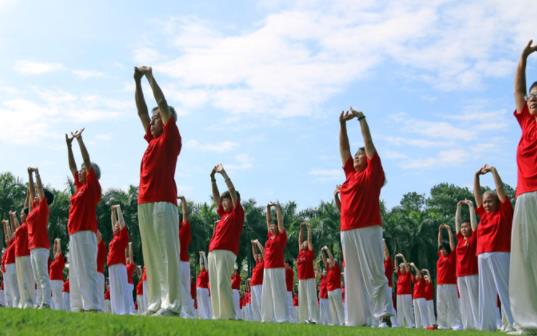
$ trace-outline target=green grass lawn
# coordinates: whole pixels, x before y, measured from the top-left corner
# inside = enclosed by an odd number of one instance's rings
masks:
[[[121,316],[99,313],[71,313],[48,310],[23,310],[0,308],[0,335],[62,335],[66,336],[77,335],[194,335],[230,335],[234,336],[247,335],[302,335],[306,336],[323,335],[402,335],[459,335],[463,336],[480,335],[503,335],[499,333],[481,332],[471,331],[458,332],[450,331],[434,331],[407,329],[383,329],[340,327],[333,327],[313,325],[279,324],[265,324],[242,321],[214,321],[190,320],[168,317]]]

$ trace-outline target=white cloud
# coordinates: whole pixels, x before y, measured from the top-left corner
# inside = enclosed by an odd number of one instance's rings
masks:
[[[468,151],[463,149],[449,149],[440,151],[435,155],[425,158],[417,159],[413,159],[407,160],[401,163],[401,167],[405,169],[409,169],[420,170],[429,169],[434,167],[439,168],[458,166],[463,163],[468,159],[470,155]]]
[[[41,62],[24,60],[20,60],[15,63],[14,69],[17,72],[24,75],[40,75],[60,71],[64,69],[63,65],[59,63],[47,62]]]
[[[340,180],[344,177],[343,173],[341,169],[312,169],[314,170],[310,170],[309,175],[316,177],[320,180],[323,181],[336,180]]]
[[[134,51],[134,55],[133,57],[135,62],[140,65],[151,64],[155,63],[161,60],[163,56],[161,54],[157,49],[150,47],[141,47],[143,48],[139,48]]]
[[[224,163],[224,166],[226,170],[232,172],[249,170],[254,167],[253,166],[254,158],[248,154],[239,154],[234,157],[235,162],[229,163]]]
[[[83,80],[88,79],[96,78],[100,78],[104,76],[105,75],[101,72],[93,70],[85,70],[80,69],[76,70],[72,70],[73,75],[74,75],[78,78]]]
[[[193,139],[186,142],[185,147],[191,149],[189,150],[198,151],[209,152],[222,153],[229,152],[233,150],[238,147],[238,143],[231,141],[223,141],[215,143],[202,143],[197,140]]]

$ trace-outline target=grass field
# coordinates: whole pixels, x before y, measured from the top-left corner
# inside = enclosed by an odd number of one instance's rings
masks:
[[[323,335],[391,335],[395,336],[418,335],[459,335],[463,336],[480,335],[504,335],[500,333],[469,331],[460,332],[448,331],[432,331],[408,329],[377,329],[367,328],[333,327],[314,325],[276,324],[265,324],[242,321],[215,321],[187,320],[169,317],[117,316],[100,313],[70,313],[47,310],[22,310],[2,308],[0,312],[0,335],[63,335],[67,336],[76,335],[172,335],[230,335],[234,336],[247,335],[302,335],[306,336]]]

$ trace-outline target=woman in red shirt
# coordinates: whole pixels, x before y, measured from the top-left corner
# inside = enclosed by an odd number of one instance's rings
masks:
[[[252,270],[250,287],[251,289],[251,313],[253,321],[261,321],[261,298],[263,283],[264,266],[264,262],[263,257],[264,249],[260,242],[256,239],[251,241],[252,245],[252,254],[256,263]]]
[[[500,297],[503,312],[507,320],[507,331],[513,331],[513,316],[511,312],[509,297],[509,264],[511,245],[511,233],[513,214],[513,209],[509,198],[505,193],[503,183],[496,169],[488,165],[485,165],[474,174],[474,193],[477,209],[477,213],[480,217],[480,221],[477,227],[477,246],[479,281],[479,306],[478,329],[483,330],[496,330],[496,296]],[[496,188],[496,192],[488,191],[481,195],[480,176],[488,173],[492,175]]]
[[[30,252],[28,246],[28,229],[26,221],[27,211],[26,206],[21,212],[21,223],[20,225],[15,212],[11,211],[9,212],[10,218],[15,234],[15,264],[18,288],[20,295],[19,308],[33,308],[35,293],[35,284],[31,267]],[[24,204],[27,205],[28,201]]]
[[[190,292],[191,283],[190,264],[190,260],[188,251],[191,240],[191,231],[188,208],[186,198],[182,196],[177,197],[180,201],[181,209],[179,224],[180,257],[181,283],[181,287],[182,317],[189,318],[195,318],[195,313],[193,305],[193,301]]]
[[[438,231],[438,249],[437,272],[437,302],[438,324],[438,329],[451,329],[458,330],[462,328],[460,317],[460,310],[459,306],[456,276],[456,260],[455,245],[451,228],[446,224],[440,224]],[[442,236],[443,228],[448,232],[449,244],[443,243]]]
[[[111,311],[114,314],[124,315],[130,313],[128,286],[128,278],[126,266],[126,250],[128,246],[129,238],[122,211],[119,205],[113,205],[111,208],[111,217],[113,232],[113,238],[109,244],[109,251],[107,261],[109,276]]]
[[[284,253],[287,242],[287,234],[284,225],[282,210],[280,205],[275,203],[268,203],[266,211],[266,218],[268,233],[264,251],[264,272],[261,304],[261,318],[262,322],[279,322],[277,323],[287,322],[289,318],[288,306],[286,300],[287,294],[285,276],[284,257]],[[274,207],[276,210],[277,224],[272,223],[271,209]]]
[[[397,275],[396,293],[397,295],[397,310],[398,308],[397,318],[398,326],[403,327],[414,328],[415,324],[412,299],[412,284],[414,277],[410,271],[409,266],[403,254],[399,253],[394,256],[394,269]],[[400,258],[402,262],[398,265],[398,259]]]
[[[479,285],[477,259],[476,253],[477,243],[477,234],[475,231],[477,227],[477,223],[475,211],[472,201],[467,200],[457,202],[455,221],[457,239],[456,256],[456,268],[457,284],[460,296],[460,306],[462,322],[464,329],[475,329],[477,326],[479,297],[478,296],[478,289]],[[462,205],[467,205],[469,209],[470,221],[462,221],[461,216],[461,209]]]
[[[415,323],[416,328],[427,328],[430,324],[428,319],[426,302],[425,297],[425,281],[422,272],[418,269],[414,263],[410,263],[411,268],[415,271],[415,278],[413,290],[413,307],[414,311]]]
[[[197,294],[198,317],[201,319],[210,319],[212,318],[210,294],[209,291],[209,277],[208,272],[206,268],[207,262],[204,250],[199,252],[200,258],[200,267],[197,279]]]
[[[434,287],[430,273],[428,269],[422,269],[422,273],[425,280],[424,291],[426,303],[427,316],[429,325],[428,324],[427,329],[431,330],[436,328],[436,321],[434,305]]]
[[[50,270],[49,275],[51,284],[52,300],[52,308],[56,310],[63,310],[63,299],[62,295],[63,285],[64,280],[63,277],[63,272],[65,265],[65,261],[64,257],[62,253],[60,237],[54,240],[53,251],[54,259],[50,265]]]
[[[329,324],[330,320],[330,315],[328,297],[327,283],[326,274],[326,270],[323,265],[319,283],[319,308],[320,314],[319,320],[320,324],[325,325]]]
[[[337,262],[334,258],[331,252],[327,246],[324,246],[321,251],[321,257],[327,271],[326,282],[328,294],[330,316],[330,320],[329,324],[334,325],[344,325],[344,314],[341,287],[341,270]]]
[[[236,319],[242,319],[242,312],[240,306],[240,292],[241,280],[240,273],[238,269],[235,269],[231,279],[231,283],[233,294],[233,298],[236,314]]]
[[[349,111],[340,113],[340,154],[346,178],[339,191],[339,196],[341,204],[340,219],[341,238],[343,257],[346,263],[345,273],[347,313],[347,318],[346,324],[351,326],[368,324],[372,319],[380,319],[386,323],[391,313],[387,312],[386,293],[387,280],[384,273],[383,261],[382,224],[379,199],[381,189],[386,181],[380,158],[374,146],[368,125],[364,114],[351,108]],[[365,147],[360,149],[352,157],[347,132],[347,121],[358,119],[364,142]],[[369,293],[369,298],[363,295],[364,291]]]
[[[528,56],[537,51],[537,45],[530,40],[522,52],[517,68],[515,82],[515,94],[516,110],[514,114],[521,128],[522,133],[517,147],[517,174],[516,203],[514,211],[511,243],[509,293],[513,316],[518,325],[523,329],[537,329],[537,266],[534,259],[537,254],[537,246],[534,241],[537,236],[537,81],[530,86],[528,95],[526,88],[526,65]]]
[[[314,257],[311,226],[308,222],[307,224],[301,224],[300,226],[298,244],[299,242],[299,252],[297,258],[298,283],[299,303],[299,312],[298,321],[301,323],[317,323],[319,319],[319,309],[317,301],[316,284],[314,269],[313,265]],[[304,240],[304,227],[307,227],[307,240]]]

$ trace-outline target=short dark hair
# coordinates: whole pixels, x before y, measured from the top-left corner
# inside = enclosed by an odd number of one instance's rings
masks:
[[[168,104],[168,109],[171,115],[175,122],[176,120],[177,122],[177,114],[173,106],[169,105]],[[152,109],[152,113],[159,109],[159,107],[157,106]]]
[[[226,191],[222,193],[220,197],[221,199],[226,198],[227,198],[231,199],[231,195],[229,191]],[[241,200],[239,191],[235,191],[239,202],[241,201],[239,200]]]
[[[439,251],[444,250],[445,250],[448,254],[451,253],[451,249],[449,244],[446,242],[442,242],[442,243],[439,248]]]
[[[529,91],[530,93],[532,89],[537,87],[537,81],[536,81],[532,83],[529,89]]]
[[[291,268],[293,266],[293,262],[291,260],[287,259],[286,262]]]
[[[53,203],[54,199],[54,194],[50,191],[48,189],[44,189],[45,198],[47,199],[47,204],[50,205]]]
[[[24,214],[27,215],[28,215],[29,211],[29,208],[27,207],[26,206],[23,210]]]

